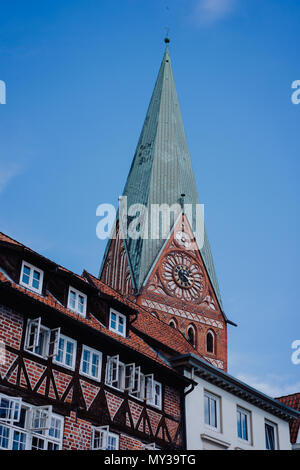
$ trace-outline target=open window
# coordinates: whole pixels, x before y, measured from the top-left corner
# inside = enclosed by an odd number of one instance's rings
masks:
[[[143,450],[159,450],[159,449],[156,445],[155,443],[151,443],[147,444],[143,444],[142,449]]]
[[[96,427],[93,429],[92,442],[92,450],[118,450],[119,448],[119,437],[117,434],[110,432],[109,427],[110,426],[104,426],[100,427]]]
[[[52,412],[52,405],[48,406],[33,407],[30,411],[29,429],[36,432],[38,431],[49,430],[51,426]]]
[[[0,397],[0,423],[3,422],[12,424],[19,421],[21,419],[20,418],[22,399],[18,397],[9,397],[1,394]]]
[[[41,319],[40,317],[36,319],[28,320],[27,327],[26,337],[25,342],[25,349],[30,352],[40,356],[44,358],[49,357],[53,357],[57,355],[58,351],[60,336],[60,327],[52,330],[43,326],[41,323]]]
[[[119,358],[119,355],[115,355],[117,356],[109,357],[108,355],[107,362],[106,377],[106,381],[107,385],[117,388],[124,388],[120,385],[122,385],[121,380],[121,370]]]
[[[135,363],[130,363],[132,364],[126,364],[125,367],[125,390],[130,391],[132,391],[134,387],[135,379],[135,370],[136,368]]]

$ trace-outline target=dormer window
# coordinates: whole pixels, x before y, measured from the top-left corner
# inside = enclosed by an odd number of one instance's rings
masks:
[[[69,288],[68,303],[68,308],[82,316],[86,316],[87,298],[87,296],[81,292],[74,288],[70,286]]]
[[[40,294],[42,292],[43,276],[44,275],[43,271],[28,263],[24,261],[23,260],[22,264],[20,280],[20,285],[21,285],[35,292]]]
[[[124,337],[126,336],[126,316],[112,309],[110,310],[109,329],[112,331]]]

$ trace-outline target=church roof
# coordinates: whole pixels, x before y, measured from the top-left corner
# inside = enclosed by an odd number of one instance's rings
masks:
[[[185,195],[184,204],[199,204],[199,200],[186,138],[177,94],[173,75],[169,50],[167,44],[154,89],[140,136],[134,157],[124,189],[123,196],[127,196],[127,207],[138,203],[150,208],[152,204],[167,204],[171,206],[176,203],[180,204],[182,194]],[[139,292],[151,268],[165,241],[163,238],[157,239],[133,239],[128,237],[125,244],[134,285]],[[203,246],[200,251],[209,276],[217,297],[221,305],[221,298],[208,238],[205,233]],[[101,269],[100,274],[109,248],[109,241]],[[191,220],[191,224],[194,228],[195,220]]]

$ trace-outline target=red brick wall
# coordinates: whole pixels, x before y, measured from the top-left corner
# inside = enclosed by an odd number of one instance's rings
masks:
[[[178,392],[174,389],[166,385],[165,387],[164,400],[164,409],[166,413],[177,419],[180,417],[180,396]]]
[[[0,305],[0,340],[4,341],[5,345],[11,346],[16,349],[20,349],[21,338],[22,334],[23,322],[23,317],[19,314],[10,308]]]
[[[142,450],[142,442],[137,439],[134,438],[127,435],[121,434],[119,440],[119,449],[122,450]]]
[[[71,412],[70,417],[65,418],[64,432],[63,441],[63,450],[86,450],[91,448],[92,430],[91,424],[84,420],[80,419],[76,419],[76,414],[73,412]]]
[[[6,350],[6,364],[0,364],[1,379],[7,379],[13,389],[14,385],[19,385],[27,391],[30,403],[34,403],[34,398],[38,395],[45,395],[47,382],[49,386],[48,396],[45,397],[45,404],[51,399],[56,401],[61,399],[73,377],[73,372],[66,369],[64,373],[53,366],[51,377],[47,379],[45,372],[49,362],[44,360],[42,364],[38,363],[34,355],[23,358],[25,371],[19,369],[19,364],[16,360],[17,354]],[[150,421],[152,434],[157,435],[161,420],[164,412],[174,419],[165,420],[169,435],[174,439],[178,427],[180,415],[180,396],[178,391],[164,384],[163,401],[163,410],[157,410],[150,407],[147,410],[147,419],[142,416],[145,404],[129,399],[129,410],[126,415],[126,424],[128,428],[128,434],[120,434],[120,449],[142,449],[142,442],[134,436],[138,427],[139,432],[146,432],[145,440],[149,440],[151,434],[147,420]],[[92,425],[84,419],[77,419],[73,410],[70,416],[65,418],[65,429],[63,441],[63,449],[89,449],[91,445]],[[20,314],[11,309],[0,306],[0,339],[4,340],[5,344],[16,349],[20,349],[23,324],[26,328],[26,322]],[[81,392],[88,411],[103,384],[93,384],[81,378],[80,380]],[[115,395],[113,389],[105,390],[105,396],[112,422],[120,407],[124,404],[125,396]],[[65,401],[68,407],[72,400],[72,387]],[[11,369],[10,375],[6,375],[14,363],[16,369]],[[33,391],[39,381],[39,390]],[[20,382],[16,383],[18,376],[20,376]],[[163,437],[160,430],[158,437]],[[70,408],[66,408],[67,416]],[[114,424],[110,429],[114,430]],[[129,419],[129,412],[132,419]],[[26,377],[28,376],[29,384]]]

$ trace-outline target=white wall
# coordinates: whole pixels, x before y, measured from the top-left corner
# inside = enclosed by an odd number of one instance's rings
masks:
[[[265,433],[265,421],[266,419],[277,425],[278,433],[278,442],[280,450],[290,450],[291,448],[288,422],[285,421],[227,392],[216,386],[197,377],[193,378],[199,383],[192,392],[186,396],[186,415],[187,437],[187,448],[190,450],[203,449],[221,449],[227,448],[230,450],[239,449],[254,450],[266,450]],[[205,425],[204,418],[204,390],[221,397],[221,428],[219,433]],[[237,433],[237,406],[240,406],[251,413],[251,433],[252,441],[250,444],[238,438]],[[213,438],[212,442],[200,435],[204,435]]]

